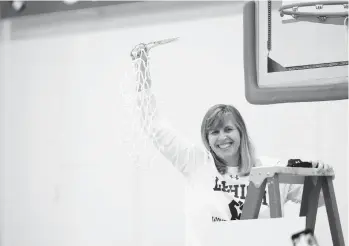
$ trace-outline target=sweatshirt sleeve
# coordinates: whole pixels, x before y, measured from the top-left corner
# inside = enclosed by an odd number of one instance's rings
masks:
[[[295,202],[296,203],[300,203],[302,199],[303,189],[303,184],[285,184],[285,203],[289,201]]]
[[[285,201],[285,202],[290,201],[297,203],[301,203],[302,200],[303,190],[304,185],[302,184],[287,184],[286,189],[287,187],[287,195]],[[318,203],[318,207],[325,205],[324,197],[323,194],[322,190],[321,190]]]
[[[183,136],[173,128],[169,122],[160,116],[156,106],[155,98],[153,94],[149,89],[143,93],[143,96],[148,98],[143,98],[144,101],[147,101],[147,107],[142,106],[141,109],[142,116],[141,117],[141,122],[144,132],[150,139],[155,147],[159,150],[161,154],[173,164],[173,166],[185,176],[189,176],[199,165],[203,165],[211,158],[209,152],[205,148],[191,143]]]

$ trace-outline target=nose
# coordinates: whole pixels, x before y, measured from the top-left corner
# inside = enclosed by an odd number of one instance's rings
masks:
[[[219,136],[218,135],[219,140],[225,140],[227,137],[226,133],[224,131],[220,131]]]

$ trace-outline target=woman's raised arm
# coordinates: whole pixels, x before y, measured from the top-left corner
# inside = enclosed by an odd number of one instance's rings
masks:
[[[154,145],[174,166],[177,169],[186,176],[195,170],[198,165],[202,165],[209,160],[210,154],[202,147],[190,143],[187,139],[174,129],[165,119],[161,117],[157,109],[155,95],[153,94],[151,89],[152,81],[150,74],[149,63],[149,50],[146,44],[139,44],[132,50],[131,55],[134,63],[136,75],[137,84],[136,88],[137,92],[137,103],[140,113],[142,130],[151,140]]]

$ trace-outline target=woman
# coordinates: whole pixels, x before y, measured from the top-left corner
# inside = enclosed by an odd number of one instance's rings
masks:
[[[146,45],[142,44],[135,47],[131,53],[137,72],[137,87],[140,94],[138,102],[142,113],[142,120],[145,132],[149,135],[158,149],[185,177],[187,193],[187,218],[194,224],[198,226],[202,223],[209,222],[236,220],[240,219],[243,206],[247,193],[247,187],[249,183],[249,175],[252,167],[265,166],[284,165],[275,159],[264,157],[256,158],[244,120],[238,110],[234,106],[221,104],[215,105],[208,110],[202,122],[201,131],[204,148],[190,144],[182,137],[166,124],[156,111],[156,102],[151,90],[151,81],[149,69],[148,51]],[[280,184],[280,196],[283,204],[288,201],[299,202],[302,196],[302,185]],[[269,201],[267,190],[261,204],[259,218],[270,217]],[[330,166],[318,161],[312,161],[313,168],[330,169]],[[318,203],[323,206],[323,201]]]

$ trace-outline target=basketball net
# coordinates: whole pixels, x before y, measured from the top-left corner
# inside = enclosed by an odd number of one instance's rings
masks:
[[[149,88],[151,87],[150,83],[150,65],[149,63],[151,59],[149,50],[155,47],[173,41],[177,39],[169,39],[153,42],[146,44],[142,43],[134,47],[131,52],[132,66],[125,74],[124,80],[120,84],[120,92],[122,100],[121,128],[120,126],[121,143],[127,150],[127,154],[135,164],[142,164],[139,166],[149,166],[158,155],[159,151],[154,148],[154,146],[160,148],[157,142],[157,137],[153,131],[154,121],[157,111],[157,109],[153,93]],[[141,57],[146,57],[146,63]]]

